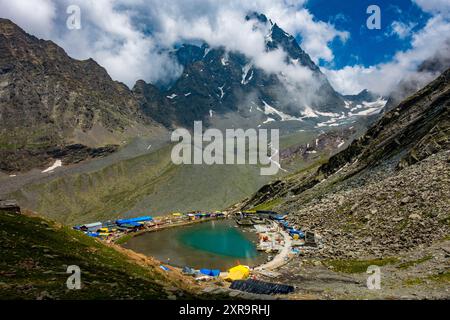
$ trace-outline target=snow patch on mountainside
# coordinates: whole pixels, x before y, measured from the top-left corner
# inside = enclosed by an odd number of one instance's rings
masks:
[[[219,90],[221,94],[220,95],[220,99],[222,99],[223,98],[225,94],[223,88],[224,90],[225,85],[225,83],[222,87],[218,87]]]
[[[302,115],[306,118],[317,118],[318,116],[311,107],[307,106],[305,106],[304,111],[303,110]]]
[[[53,172],[56,168],[61,167],[62,167],[62,161],[60,160],[56,160],[54,164],[48,168],[42,171],[42,173],[48,173]]]
[[[360,104],[351,109],[349,116],[365,116],[377,114],[382,111],[382,109],[386,106],[387,102],[387,100],[382,98],[383,97],[379,97],[376,101],[370,102],[363,101],[361,106],[361,104]],[[353,112],[358,110],[362,110],[354,114]]]
[[[277,121],[275,119],[268,117],[266,121],[263,122],[263,124],[268,124],[266,123]]]
[[[225,54],[221,59],[221,63],[223,66],[227,66],[229,63],[229,59],[228,54]]]
[[[246,64],[242,69],[242,77],[241,84],[246,85],[253,77],[253,71],[252,69],[251,74],[249,78],[248,79],[248,74],[249,72],[252,68],[252,64]]]
[[[211,48],[207,47],[209,48],[205,48],[205,52],[204,53],[203,58],[205,58],[211,50]]]
[[[340,115],[336,113],[323,112],[315,111],[316,114],[321,116],[328,117],[339,117]]]
[[[302,118],[298,118],[287,114],[274,108],[268,104],[263,100],[265,110],[264,111],[265,114],[268,115],[276,115],[280,117],[281,119],[281,121],[303,121]]]

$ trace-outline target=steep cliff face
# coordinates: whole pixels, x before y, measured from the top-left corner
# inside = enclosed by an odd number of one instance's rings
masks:
[[[49,149],[79,143],[94,147],[98,147],[121,142],[120,138],[126,136],[127,131],[146,126],[150,129],[157,124],[142,112],[138,103],[130,90],[123,84],[113,81],[104,69],[93,60],[79,61],[70,58],[63,50],[51,41],[40,40],[26,33],[9,20],[0,19],[0,150],[3,159],[8,158],[8,164],[3,164],[1,169],[10,171],[19,170],[41,165],[49,160],[47,156],[43,156]]]
[[[154,85],[146,83],[142,80],[138,80],[132,90],[134,96],[138,102],[142,111],[146,116],[150,117],[167,128],[173,128],[181,124],[177,116],[177,111],[174,105],[170,103],[170,100],[164,96],[162,91]]]

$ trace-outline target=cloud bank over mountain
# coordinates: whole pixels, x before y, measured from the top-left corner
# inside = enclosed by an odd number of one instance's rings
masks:
[[[257,66],[268,72],[282,73],[296,81],[308,81],[311,75],[305,68],[286,64],[286,55],[282,50],[265,51],[265,39],[268,35],[268,29],[258,26],[252,21],[246,21],[245,16],[250,12],[262,12],[287,32],[293,35],[300,41],[302,47],[316,63],[325,62],[322,68],[335,88],[343,94],[352,94],[366,88],[381,94],[386,94],[402,79],[409,77],[418,77],[421,82],[425,83],[435,76],[432,72],[417,74],[417,66],[444,48],[450,30],[448,1],[438,0],[429,1],[415,0],[414,4],[432,16],[423,29],[415,30],[412,25],[401,21],[394,21],[389,24],[392,33],[396,33],[399,38],[410,39],[410,48],[400,50],[388,61],[374,65],[354,64],[337,69],[332,68],[335,56],[331,43],[338,42],[344,46],[352,34],[336,27],[332,21],[319,21],[305,6],[309,2],[305,0],[256,0],[252,1],[178,0],[159,1],[155,0],[36,0],[32,2],[25,0],[0,0],[0,16],[11,19],[30,33],[43,38],[49,38],[65,49],[72,57],[80,59],[93,58],[106,68],[113,78],[132,86],[138,78],[150,82],[169,82],[181,75],[182,67],[168,55],[170,49],[181,43],[206,41],[212,47],[222,46],[231,51],[239,51],[251,58]],[[81,7],[82,30],[70,30],[66,27],[67,7],[74,4]]]
[[[440,52],[450,54],[449,40],[450,36],[450,24],[448,17],[438,14],[429,20],[424,28],[412,35],[411,48],[405,51],[399,51],[390,62],[367,67],[361,65],[347,66],[339,70],[324,70],[333,86],[342,93],[349,94],[368,88],[372,91],[384,95],[389,94],[392,89],[403,79],[415,79],[419,84],[423,85],[429,82],[439,74],[439,72],[430,72],[426,70],[421,72],[417,70],[422,62],[439,54]]]
[[[269,29],[255,28],[254,23],[245,19],[246,14],[253,11],[266,13],[290,33],[303,35],[303,46],[316,62],[320,58],[330,61],[333,57],[328,42],[339,36],[343,41],[348,35],[344,32],[336,30],[331,24],[319,21],[314,21],[312,15],[302,7],[303,1],[260,1],[244,2],[235,0],[223,2],[207,0],[181,1],[183,0],[155,1],[106,0],[90,1],[86,0],[68,1],[37,0],[33,4],[25,0],[16,0],[14,6],[10,6],[10,1],[0,0],[1,15],[14,21],[31,33],[41,37],[48,37],[66,49],[71,56],[81,59],[93,58],[103,65],[114,78],[132,86],[136,80],[141,79],[151,82],[175,79],[181,72],[181,67],[171,59],[165,50],[185,41],[206,41],[211,46],[223,46],[227,49],[240,51],[253,59],[258,66],[269,72],[282,72],[300,81],[309,78],[308,71],[303,68],[290,66],[285,63],[285,54],[278,50],[268,53],[265,49],[265,39]],[[69,4],[76,4],[81,7],[82,17],[82,29],[77,31],[69,30],[65,27],[66,9]]]

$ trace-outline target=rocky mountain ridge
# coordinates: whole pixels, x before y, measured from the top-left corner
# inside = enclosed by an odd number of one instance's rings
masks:
[[[72,144],[82,144],[87,147],[94,148],[120,144],[126,138],[142,133],[150,134],[161,129],[159,124],[143,113],[132,92],[123,84],[112,80],[106,71],[92,59],[81,61],[70,58],[64,50],[51,41],[40,40],[26,33],[11,21],[0,18],[0,117],[2,124],[0,128],[0,145],[1,161],[0,170],[9,171],[19,171],[46,164],[49,160],[49,156],[55,148],[64,148]]]
[[[210,47],[206,42],[202,45],[184,44],[170,53],[184,68],[182,75],[168,88],[160,88],[159,94],[153,85],[138,81],[134,90],[140,92],[142,106],[153,118],[159,118],[162,111],[174,123],[191,127],[194,120],[201,120],[216,127],[276,127],[297,130],[301,128],[318,128],[347,125],[358,118],[379,112],[384,106],[385,101],[373,95],[358,96],[359,100],[354,97],[344,97],[334,90],[320,69],[300,46],[296,39],[283,30],[264,15],[254,13],[247,16],[247,20],[253,22],[256,28],[267,29],[268,33],[265,38],[267,52],[279,49],[286,53],[286,64],[292,67],[301,66],[311,71],[314,85],[306,83],[297,83],[282,73],[276,74],[267,72],[255,64],[252,59],[237,51],[228,51],[222,47]],[[164,108],[153,107],[151,102],[156,96]]]
[[[450,155],[449,113],[450,105],[450,68],[423,89],[405,100],[375,123],[363,136],[352,143],[344,150],[331,157],[329,161],[265,186],[251,198],[243,202],[240,207],[246,210],[269,203],[274,210],[289,213],[288,219],[300,228],[314,231],[321,235],[325,245],[319,253],[311,252],[316,256],[320,256],[326,259],[339,257],[356,259],[391,256],[418,246],[425,246],[449,236],[450,207],[447,200],[450,195]]]

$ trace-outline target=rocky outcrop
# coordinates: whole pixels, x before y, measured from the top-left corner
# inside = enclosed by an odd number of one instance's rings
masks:
[[[292,213],[289,218],[292,223],[306,230],[313,230],[322,237],[324,246],[318,251],[310,252],[312,257],[330,259],[342,258],[355,259],[363,259],[377,257],[395,256],[419,245],[429,245],[435,241],[444,239],[449,233],[450,206],[447,200],[450,196],[450,154],[445,151],[434,155],[417,164],[393,173],[381,172],[368,175],[360,179],[354,179],[351,185],[337,187],[306,203],[291,201],[282,207],[284,211]]]
[[[20,213],[21,210],[16,200],[1,200],[0,198],[0,214],[1,212],[12,213]]]

